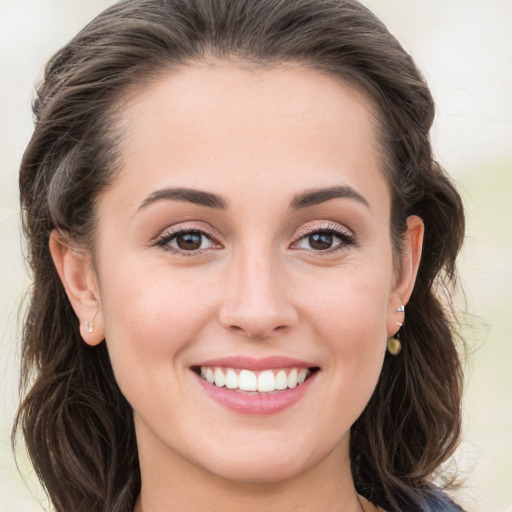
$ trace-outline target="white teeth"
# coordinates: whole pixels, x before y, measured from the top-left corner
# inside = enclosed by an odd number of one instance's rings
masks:
[[[243,391],[271,392],[284,390],[288,388],[292,389],[304,382],[310,373],[309,369],[303,368],[294,368],[275,370],[270,369],[259,372],[255,372],[246,369],[236,370],[232,368],[212,367],[200,367],[200,374],[202,378],[217,387],[225,387],[229,389],[239,389]]]
[[[306,369],[300,369],[298,373],[297,382],[298,384],[302,384],[305,380],[306,379],[308,370]]]
[[[274,373],[270,370],[265,370],[259,375],[258,379],[258,383],[257,390],[260,392],[268,392],[276,390],[275,384],[275,380]]]
[[[234,389],[238,388],[239,384],[239,379],[237,374],[234,370],[230,369],[228,369],[226,375],[226,382],[225,384],[228,389]]]
[[[288,387],[291,388],[295,388],[297,385],[297,380],[298,372],[296,368],[292,369],[288,376]]]
[[[287,388],[288,386],[288,379],[285,371],[283,370],[279,370],[276,376],[276,389],[279,390],[283,390]]]
[[[257,391],[257,378],[254,372],[247,370],[241,370],[239,376],[239,389],[245,391]]]
[[[215,380],[215,385],[218,387],[223,387],[225,384],[225,376],[223,371],[219,368],[215,368],[214,372]]]

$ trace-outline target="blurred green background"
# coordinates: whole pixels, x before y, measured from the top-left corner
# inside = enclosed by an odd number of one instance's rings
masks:
[[[462,331],[468,345],[464,440],[455,458],[460,476],[466,478],[456,497],[471,512],[512,512],[512,506],[512,398],[512,22],[512,0],[367,0],[366,4],[383,20],[416,60],[429,82],[438,106],[437,118],[432,136],[436,155],[458,183],[467,207],[468,225],[466,245],[460,260],[460,269],[466,295],[460,297]],[[29,488],[17,471],[10,447],[10,429],[17,401],[18,333],[18,311],[27,283],[21,252],[18,212],[17,167],[32,130],[31,102],[35,83],[40,79],[45,61],[95,15],[114,2],[108,0],[0,0],[0,252],[2,265],[0,273],[0,512],[40,512],[43,495],[28,464],[20,458],[20,467]]]

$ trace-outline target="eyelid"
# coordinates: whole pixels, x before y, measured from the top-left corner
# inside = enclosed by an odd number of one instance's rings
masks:
[[[161,247],[168,251],[181,255],[190,256],[199,255],[211,250],[223,247],[219,239],[217,232],[208,226],[203,225],[200,227],[193,223],[182,225],[172,226],[166,229],[154,239],[153,245]],[[356,244],[356,238],[352,231],[339,225],[340,224],[329,222],[322,222],[321,224],[309,225],[301,228],[296,234],[290,247],[293,249],[299,249],[295,245],[302,239],[310,235],[321,232],[327,232],[339,237],[343,241],[337,246],[324,250],[319,250],[311,249],[309,252],[317,254],[324,254],[344,249],[348,246]],[[191,251],[186,251],[172,248],[168,245],[171,240],[177,236],[185,233],[199,233],[211,240],[214,246],[206,249],[199,249]]]
[[[205,226],[199,227],[193,224],[183,225],[173,226],[166,229],[154,239],[154,245],[161,247],[165,250],[180,255],[191,256],[203,254],[204,252],[222,247],[222,244],[218,241],[218,237],[214,230]],[[192,251],[187,251],[171,248],[168,244],[172,239],[181,234],[185,234],[188,233],[199,233],[211,240],[215,247],[204,249],[200,249]]]
[[[343,227],[338,224],[330,222],[322,222],[321,224],[309,225],[300,228],[295,237],[295,241],[299,240],[299,239],[314,233],[321,232],[329,231],[335,234],[338,233],[343,236],[353,239],[355,238],[354,234],[348,229]]]
[[[300,229],[297,233],[291,245],[291,249],[302,239],[310,235],[321,232],[327,232],[337,236],[344,242],[338,246],[324,250],[317,250],[311,249],[309,252],[316,254],[325,254],[346,248],[347,246],[356,244],[356,238],[353,232],[337,224],[330,222],[323,222],[322,224],[310,225]]]

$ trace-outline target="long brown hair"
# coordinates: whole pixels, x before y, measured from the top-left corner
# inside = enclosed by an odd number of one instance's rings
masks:
[[[54,267],[49,250],[49,235],[57,227],[75,244],[93,250],[96,196],[115,180],[119,143],[115,130],[117,114],[128,91],[143,87],[164,71],[210,57],[269,65],[292,62],[327,72],[353,85],[371,101],[379,118],[383,164],[392,194],[391,236],[398,256],[407,215],[419,215],[425,224],[424,251],[414,292],[408,305],[406,323],[401,333],[402,351],[397,358],[387,354],[379,383],[368,405],[351,430],[351,468],[358,491],[377,504],[393,512],[408,504],[419,507],[431,491],[433,474],[454,451],[460,434],[461,366],[456,346],[449,293],[441,293],[456,283],[455,260],[463,239],[464,219],[461,201],[451,182],[432,154],[429,132],[434,116],[434,104],[429,89],[409,55],[373,14],[354,0],[125,0],[104,11],[49,61],[34,106],[36,128],[22,160],[20,175],[22,217],[33,281],[30,304],[24,324],[22,352],[22,384],[25,391],[13,432],[22,430],[33,465],[58,512],[130,512],[141,486],[132,411],[116,384],[105,343],[92,348],[81,341],[77,320]]]

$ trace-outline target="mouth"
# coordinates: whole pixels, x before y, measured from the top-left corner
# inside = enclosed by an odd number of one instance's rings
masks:
[[[247,357],[241,355],[213,359],[199,362],[190,368],[195,374],[200,387],[216,403],[238,414],[261,416],[275,414],[290,408],[308,394],[320,371],[319,367],[305,361],[284,356],[275,356],[260,358]]]
[[[268,368],[257,371],[247,368],[201,365],[203,366],[194,366],[191,368],[201,379],[218,388],[223,388],[241,393],[253,393],[257,394],[266,393],[273,393],[295,388],[301,385],[320,369],[317,367],[298,367]]]

